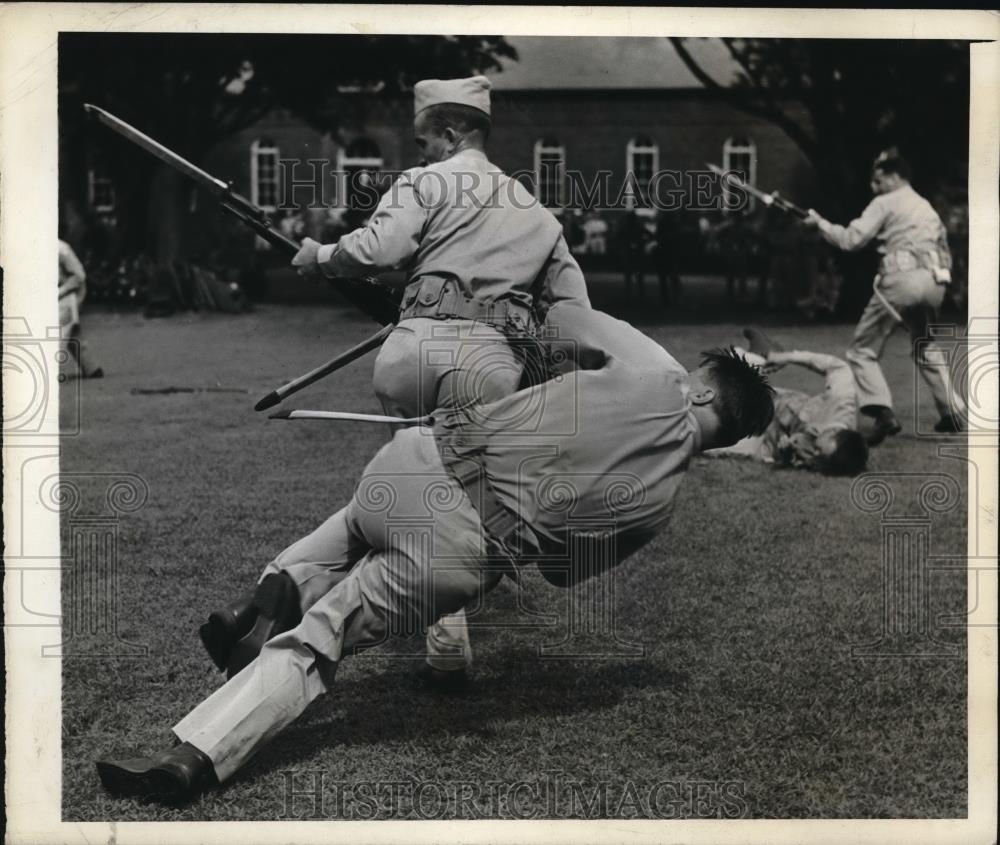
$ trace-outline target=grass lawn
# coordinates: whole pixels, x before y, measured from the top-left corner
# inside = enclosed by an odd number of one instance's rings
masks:
[[[412,677],[422,643],[412,640],[344,661],[334,688],[222,789],[177,809],[106,797],[95,774],[94,758],[148,752],[170,743],[169,728],[223,681],[202,650],[195,631],[209,609],[250,587],[266,561],[346,502],[365,463],[387,436],[384,427],[351,423],[277,422],[251,410],[257,398],[364,337],[373,325],[342,310],[267,305],[243,317],[196,314],[149,321],[136,314],[86,313],[84,329],[108,376],[82,384],[81,434],[63,440],[62,470],[77,473],[136,473],[149,484],[149,502],[121,519],[119,534],[119,633],[150,648],[146,660],[65,660],[63,671],[63,811],[65,820],[249,820],[316,815],[327,818],[666,816],[829,817],[964,817],[966,813],[966,677],[964,630],[952,627],[935,635],[956,645],[958,659],[869,659],[852,656],[851,645],[876,640],[882,625],[881,527],[878,514],[863,513],[850,503],[851,482],[735,460],[697,458],[680,490],[671,527],[604,581],[592,627],[578,632],[573,644],[591,659],[542,659],[539,647],[556,644],[567,627],[567,595],[530,572],[520,601],[509,580],[491,594],[483,628],[474,632],[474,686],[461,697],[441,697],[419,689]],[[872,472],[949,473],[961,481],[964,502],[931,522],[930,554],[965,554],[965,463],[938,456],[934,442],[914,436],[914,372],[903,335],[895,335],[883,359],[905,431],[872,454]],[[377,412],[369,382],[373,356],[299,394],[288,406]],[[642,327],[688,367],[701,349],[739,340],[738,323]],[[851,326],[771,328],[785,345],[843,354]],[[931,617],[965,609],[965,575],[938,574],[928,583]],[[790,387],[819,387],[819,377],[786,369],[775,382]],[[133,394],[167,387],[231,388],[238,392]],[[107,479],[82,479],[85,497],[103,497]],[[433,782],[417,796],[409,785],[391,802],[391,782]],[[923,396],[916,410],[926,429],[937,417]],[[321,794],[286,802],[289,787]],[[611,615],[616,636],[603,634],[599,622]],[[453,799],[469,788],[482,790],[472,802]]]

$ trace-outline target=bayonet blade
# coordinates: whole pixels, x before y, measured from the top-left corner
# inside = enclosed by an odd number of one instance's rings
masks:
[[[229,186],[224,182],[214,177],[159,143],[131,125],[100,108],[91,104],[85,104],[84,108],[87,113],[93,114],[104,124],[117,133],[161,160],[176,170],[186,175],[216,195],[222,195],[228,192]]]
[[[758,199],[766,205],[769,206],[774,203],[774,197],[761,191],[753,186],[747,183],[734,172],[724,170],[720,167],[711,163],[707,163],[708,168],[713,172],[720,176],[721,179],[730,183]]]

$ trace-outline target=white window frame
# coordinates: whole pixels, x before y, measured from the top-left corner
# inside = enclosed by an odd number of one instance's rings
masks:
[[[348,209],[347,200],[347,168],[358,168],[367,170],[380,171],[384,169],[384,157],[360,157],[348,156],[342,147],[337,154],[337,162],[335,207],[344,210]]]
[[[117,200],[115,188],[111,178],[105,175],[96,164],[91,164],[87,170],[87,194],[89,207],[94,211],[100,213],[111,213],[115,211]],[[98,190],[99,186],[106,189],[111,203],[98,203]]]
[[[260,160],[265,156],[274,156],[274,197],[277,202],[280,195],[280,151],[278,146],[273,144],[263,144],[260,140],[256,140],[251,143],[250,152],[251,201],[266,212],[272,213],[277,210],[277,204],[263,204],[260,199],[261,193],[261,186],[259,168]]]
[[[723,148],[723,170],[727,172],[737,169],[731,166],[733,158],[738,155],[749,155],[750,166],[745,176],[746,184],[756,187],[757,181],[757,146],[752,138],[746,136],[746,144],[739,143],[732,137],[728,137],[724,143]],[[751,212],[755,210],[756,200],[753,196],[749,196],[745,210]],[[734,209],[724,208],[724,212],[728,213]]]
[[[534,196],[541,204],[543,200],[542,181],[542,164],[543,158],[557,157],[558,161],[555,182],[555,204],[545,206],[555,214],[561,214],[565,200],[566,178],[566,157],[565,146],[561,144],[547,144],[543,138],[535,142],[533,153],[534,181]]]
[[[640,182],[635,170],[635,158],[640,155],[649,155],[652,159],[651,178],[659,169],[659,145],[654,142],[649,144],[639,143],[638,138],[633,138],[628,141],[626,148],[626,175],[632,174],[638,186],[643,187]],[[635,208],[636,203],[634,194],[630,191],[626,196],[626,206],[628,210],[635,210],[641,216],[652,216],[656,213],[654,208]],[[644,187],[648,190],[649,181]]]

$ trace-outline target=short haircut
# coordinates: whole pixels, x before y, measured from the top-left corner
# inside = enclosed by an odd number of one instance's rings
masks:
[[[763,434],[772,420],[774,413],[774,390],[759,369],[751,364],[732,347],[713,349],[702,353],[701,365],[708,368],[717,394],[713,404],[720,421],[719,445],[731,445],[748,436]]]
[[[443,135],[446,129],[450,128],[460,135],[466,135],[473,131],[481,132],[484,141],[488,138],[491,127],[491,118],[479,109],[460,104],[446,103],[440,103],[428,107],[423,113],[433,131],[438,135]]]
[[[828,456],[824,464],[823,471],[832,475],[839,475],[854,476],[862,472],[866,468],[869,451],[867,444],[861,433],[855,430],[846,429],[838,432],[835,436],[836,447],[832,454]]]
[[[905,180],[909,181],[911,177],[911,169],[909,163],[901,156],[896,148],[890,148],[879,155],[875,160],[873,164],[873,170],[880,170],[886,174],[896,174]]]

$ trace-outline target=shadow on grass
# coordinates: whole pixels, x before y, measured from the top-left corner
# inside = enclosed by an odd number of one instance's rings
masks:
[[[468,691],[460,695],[438,693],[422,688],[412,672],[393,670],[352,681],[340,681],[224,787],[241,785],[268,772],[302,764],[313,756],[340,747],[375,745],[387,742],[433,742],[435,736],[452,738],[461,735],[489,741],[503,734],[510,723],[523,719],[557,717],[610,710],[635,690],[685,690],[689,682],[688,673],[667,671],[646,661],[599,663],[556,660],[539,662],[537,651],[528,647],[506,651],[500,661],[494,661],[490,674],[475,674]],[[329,711],[335,703],[346,709],[332,716]]]

